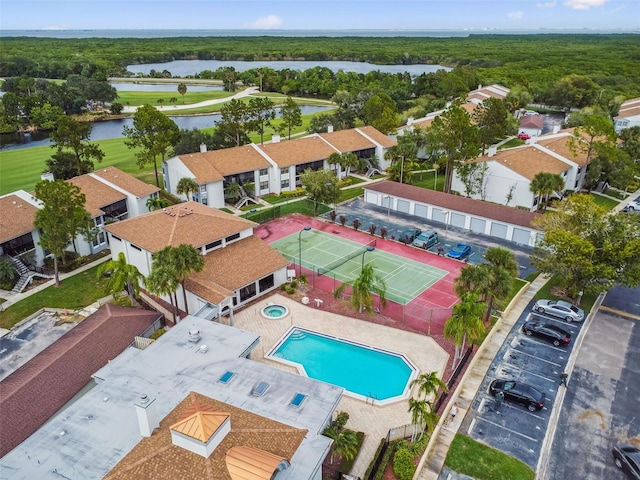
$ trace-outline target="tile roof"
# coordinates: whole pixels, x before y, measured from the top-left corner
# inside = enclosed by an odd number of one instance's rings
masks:
[[[537,144],[558,155],[582,167],[584,167],[587,163],[587,154],[580,152],[576,155],[570,150],[567,144],[568,140],[572,137],[572,130],[565,130],[558,135],[542,136],[538,138]]]
[[[532,222],[539,214],[505,206],[436,191],[385,180],[366,186],[364,190],[369,190],[436,206],[500,221],[516,225],[532,228]]]
[[[624,105],[620,109],[618,115],[613,119],[617,120],[636,116],[640,114],[640,100],[636,103],[630,103],[625,106]]]
[[[188,396],[173,409],[160,423],[160,427],[151,437],[143,438],[104,478],[108,480],[123,480],[145,478],[169,480],[200,480],[204,479],[219,480],[235,480],[239,477],[230,476],[226,458],[228,452],[234,447],[245,446],[260,450],[287,459],[292,459],[307,434],[307,430],[299,429],[264,417],[208,397],[192,391]],[[174,424],[195,401],[218,411],[229,412],[231,430],[207,459],[172,443],[169,426]],[[263,477],[256,476],[251,478],[259,479]]]
[[[290,264],[288,260],[258,237],[252,236],[230,244],[224,248],[215,250],[205,255],[205,266],[201,272],[193,273],[186,279],[185,285],[189,291],[215,304],[219,304],[223,299],[229,296],[236,290]],[[247,258],[251,258],[251,262],[247,262]]]
[[[357,132],[356,129],[348,129],[331,132],[319,134],[319,136],[342,153],[351,152],[367,149],[375,148],[377,145],[363,135]]]
[[[196,202],[191,201],[160,210],[154,211],[141,216],[110,224],[105,226],[105,230],[136,245],[141,248],[153,253],[167,246],[172,246],[176,247],[182,244],[188,244],[195,247],[199,247],[241,231],[245,229],[255,227],[255,223],[220,211]]]
[[[283,457],[249,446],[244,445],[230,448],[226,454],[226,464],[232,480],[271,480],[279,465],[284,461],[289,461]]]
[[[509,89],[501,85],[497,84],[491,84],[493,85],[484,86],[470,92],[467,98],[475,98],[481,100],[491,97],[500,99],[504,99],[510,91]]]
[[[123,351],[133,341],[135,336],[140,335],[163,316],[159,313],[107,304],[88,317],[24,365],[0,382],[1,395],[0,400],[0,432],[0,457],[5,455],[33,433],[85,386],[91,379],[91,375]]]
[[[67,180],[72,184],[80,188],[86,198],[85,207],[93,219],[94,218],[103,214],[101,208],[127,198],[126,194],[123,193],[93,177],[88,174],[87,174]]]
[[[534,128],[539,129],[543,128],[544,124],[544,118],[539,115],[525,115],[520,120],[520,128]]]
[[[570,169],[570,165],[554,157],[542,149],[536,147],[536,145],[526,145],[526,146],[502,150],[491,157],[484,156],[477,159],[476,162],[496,162],[504,166],[532,181],[537,173],[544,172],[560,174]]]
[[[318,136],[313,136],[287,141],[267,144],[256,146],[261,150],[267,154],[280,168],[294,165],[298,165],[315,161],[328,159],[327,158],[336,151]]]
[[[196,400],[191,406],[184,411],[182,417],[179,418],[176,423],[170,426],[170,430],[177,432],[197,440],[203,443],[207,443],[211,437],[224,423],[229,417],[229,413],[218,411],[211,406],[201,404]]]
[[[202,184],[223,180],[225,176],[267,168],[271,167],[271,164],[262,156],[254,145],[244,145],[246,146],[235,147],[198,153],[180,155],[179,158],[195,176],[197,183]]]
[[[115,167],[112,166],[96,170],[91,174],[99,177],[113,184],[138,198],[141,198],[152,195],[160,190],[158,187],[141,181],[134,177],[122,171]]]
[[[355,130],[363,133],[374,140],[374,141],[382,146],[382,147],[387,148],[397,145],[396,141],[390,137],[384,134],[375,128],[371,126],[366,126],[357,128]]]
[[[0,198],[0,244],[35,230],[34,224],[36,214],[39,209],[14,193]]]

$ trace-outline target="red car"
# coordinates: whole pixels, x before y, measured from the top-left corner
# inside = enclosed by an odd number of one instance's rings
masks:
[[[522,132],[518,134],[518,138],[522,140],[527,140],[531,138],[531,136],[523,132]]]

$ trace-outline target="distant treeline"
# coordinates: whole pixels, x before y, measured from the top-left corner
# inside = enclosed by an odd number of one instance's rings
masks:
[[[603,88],[612,88],[628,97],[640,95],[640,36],[631,34],[610,35],[592,34],[579,35],[539,34],[535,35],[473,35],[463,38],[363,37],[187,37],[145,39],[139,38],[93,38],[71,39],[21,37],[5,37],[1,39],[0,76],[65,79],[72,74],[100,79],[112,76],[127,76],[126,64],[167,62],[182,59],[221,60],[309,60],[360,61],[378,64],[438,64],[450,66],[473,66],[484,83],[500,83],[509,87],[517,85],[536,90],[570,74],[586,75]]]

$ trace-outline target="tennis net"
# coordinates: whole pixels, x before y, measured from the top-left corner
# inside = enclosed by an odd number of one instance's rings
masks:
[[[318,275],[324,275],[331,271],[332,271],[354,258],[364,254],[367,251],[376,246],[378,240],[374,239],[362,247],[357,249],[342,257],[322,267],[318,267]]]

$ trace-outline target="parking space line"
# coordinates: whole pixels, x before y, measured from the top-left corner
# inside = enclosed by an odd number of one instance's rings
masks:
[[[499,424],[486,419],[482,417],[477,417],[478,419],[483,421],[487,423],[500,428],[524,438],[534,442],[539,444],[539,442],[536,438],[530,437],[519,432],[508,428],[503,426]]]
[[[520,351],[516,351],[520,354],[522,354],[532,358],[534,358],[536,359],[555,366],[562,366],[562,364],[553,362],[552,361],[543,359],[535,356],[526,352]]]

